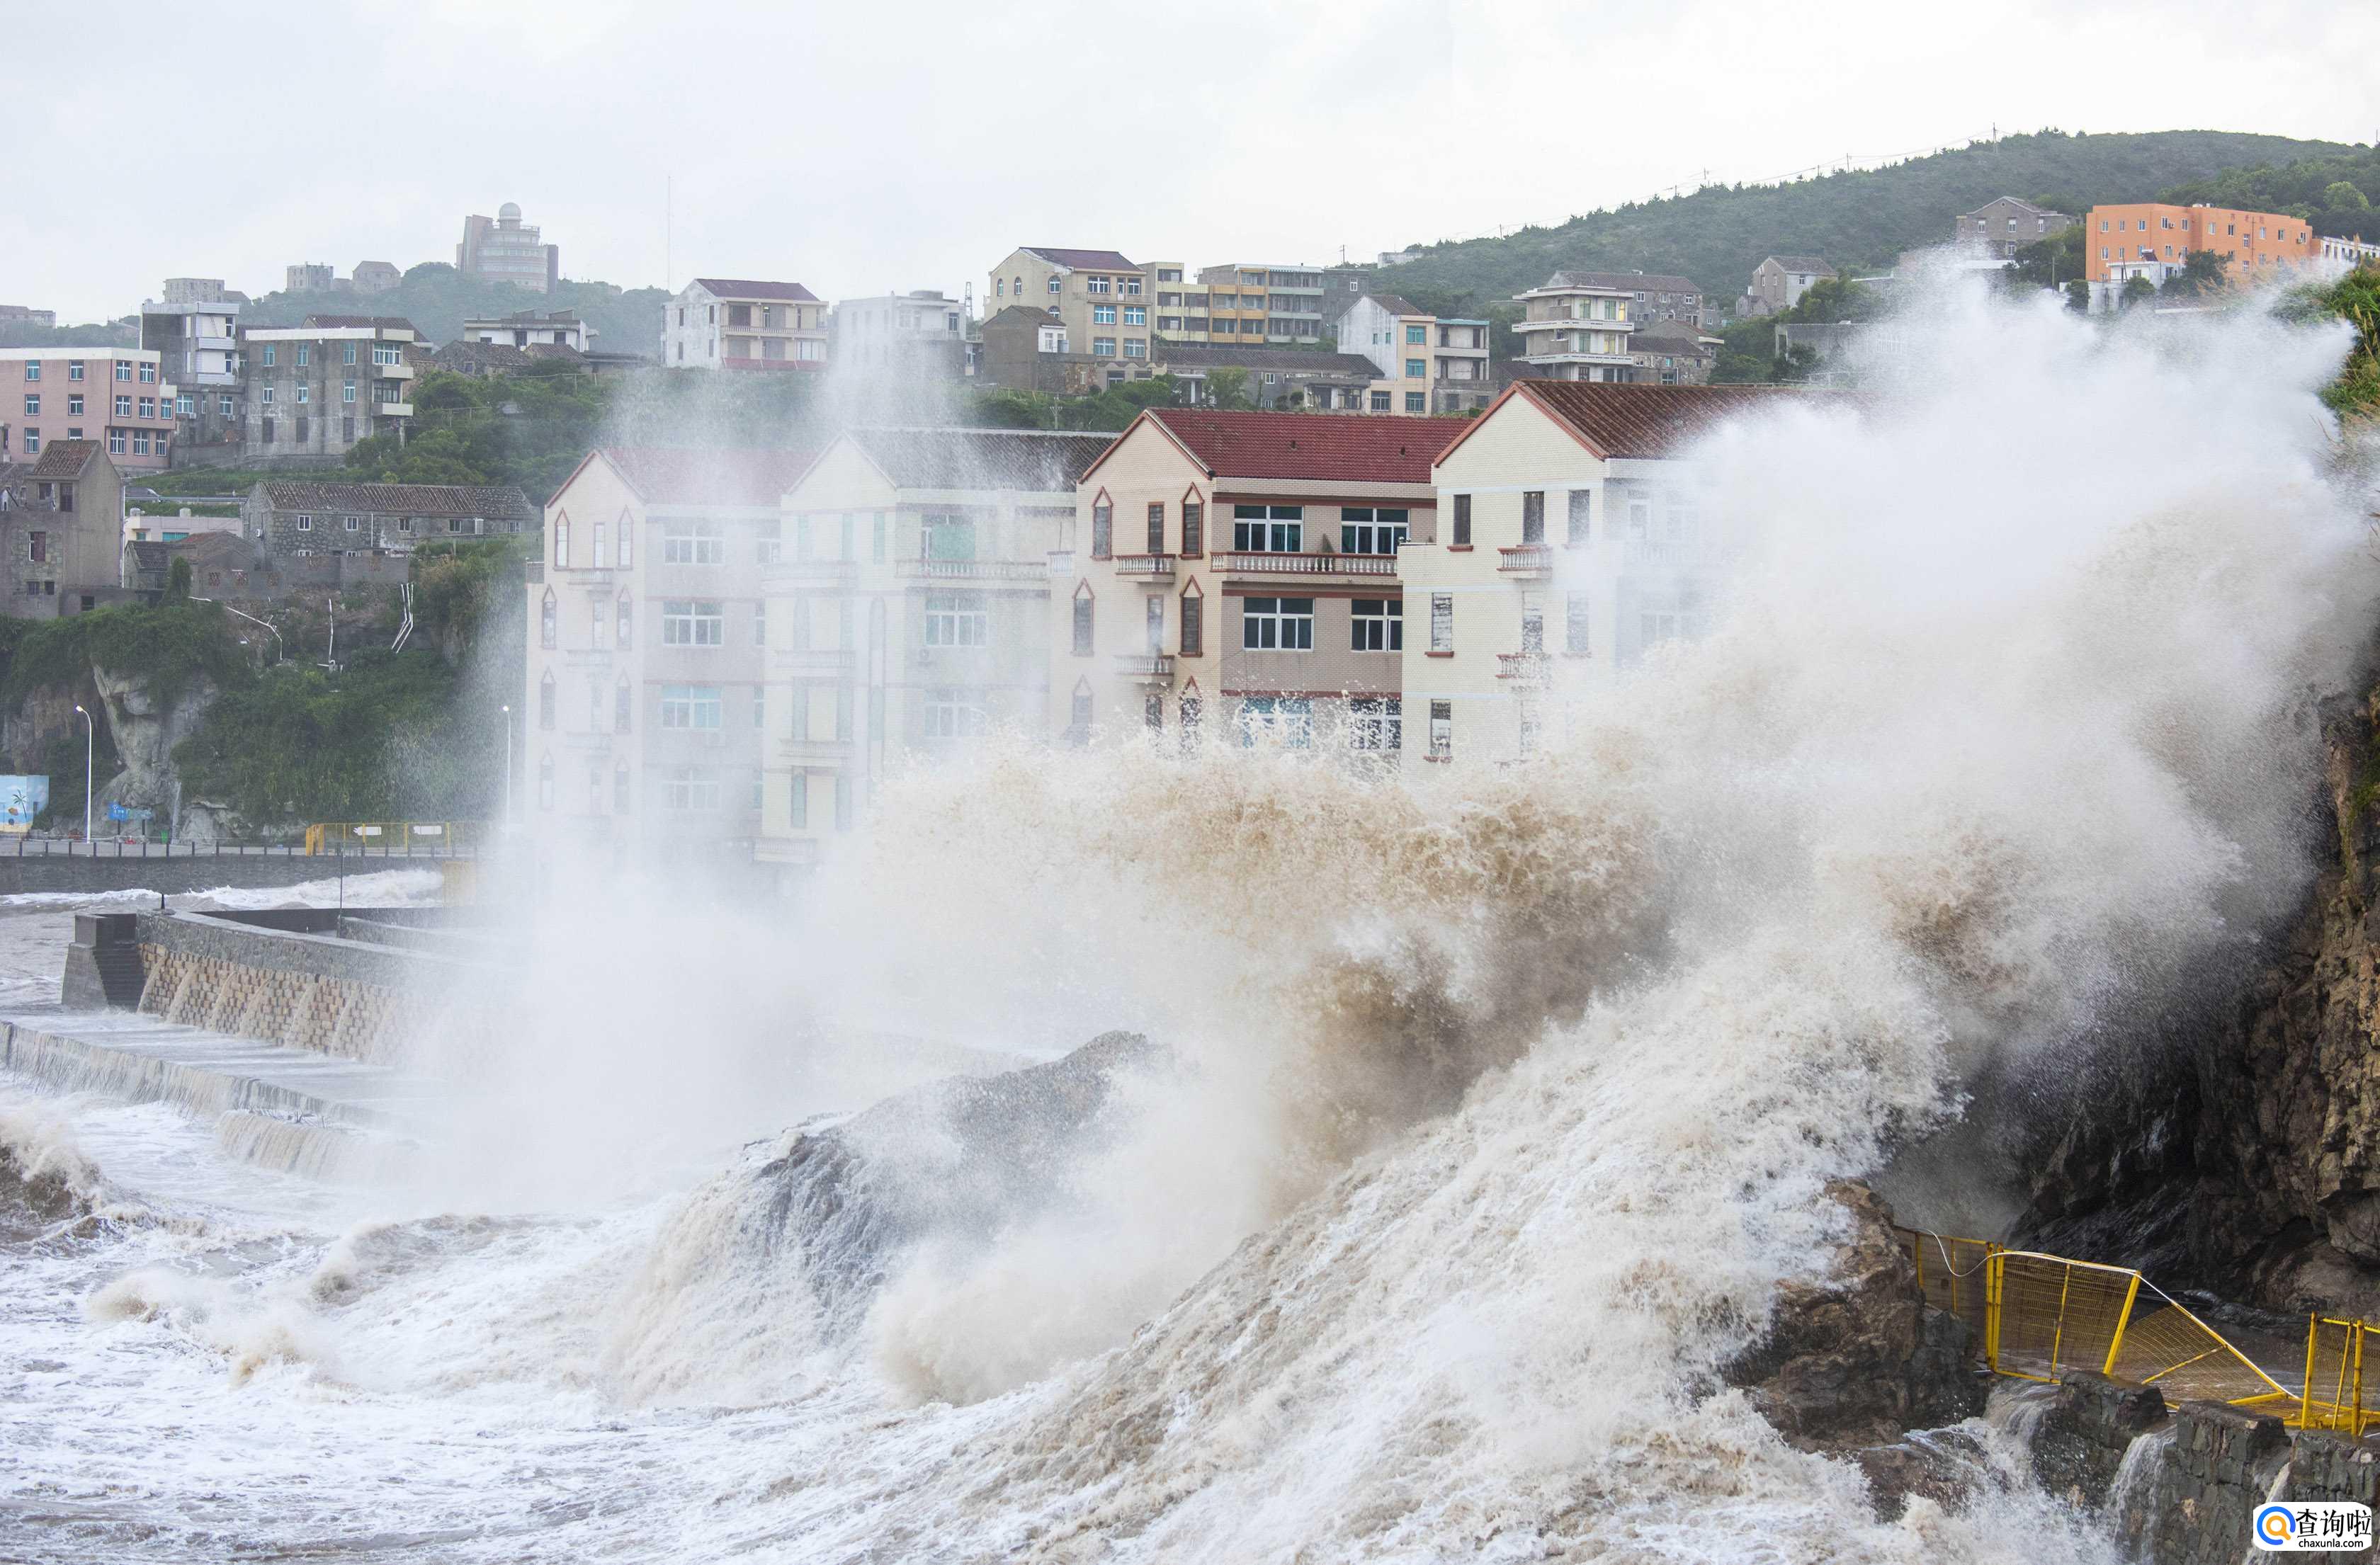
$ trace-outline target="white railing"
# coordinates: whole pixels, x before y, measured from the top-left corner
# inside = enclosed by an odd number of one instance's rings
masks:
[[[1549,677],[1549,660],[1543,652],[1498,653],[1499,668],[1498,677],[1533,683],[1546,683]]]
[[[1280,552],[1218,552],[1214,557],[1216,568],[1224,573],[1293,575],[1330,575],[1393,577],[1398,570],[1394,555],[1328,554]]]
[[[1041,579],[1052,573],[1049,562],[988,560],[913,559],[897,562],[896,571],[901,576],[934,579],[986,579],[1013,580]]]
[[[1167,679],[1172,675],[1173,656],[1160,653],[1121,653],[1114,656],[1115,672],[1121,676],[1148,679]]]
[[[1113,559],[1113,568],[1117,576],[1170,578],[1174,575],[1175,564],[1172,556],[1156,553],[1117,554]]]
[[[1549,546],[1539,543],[1500,548],[1500,572],[1548,572],[1552,565],[1552,552]]]

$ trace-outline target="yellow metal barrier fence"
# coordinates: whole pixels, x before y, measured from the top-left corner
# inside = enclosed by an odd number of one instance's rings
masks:
[[[2301,1427],[2340,1430],[2358,1439],[2380,1416],[2366,1405],[2363,1379],[2364,1337],[2369,1328],[2364,1322],[2316,1316],[2309,1317],[2305,1389],[2296,1422]]]
[[[2054,1382],[2064,1370],[2083,1369],[2162,1389],[2170,1400],[2214,1400],[2240,1406],[2283,1404],[2298,1414],[2300,1399],[2188,1309],[2168,1298],[2135,1269],[2008,1249],[1987,1243],[1902,1230],[1929,1303],[1961,1316],[1976,1329],[1988,1367],[2005,1377]],[[2353,1355],[2356,1386],[2353,1416],[2360,1416],[2360,1329],[2332,1356]],[[2313,1382],[2315,1331],[2309,1340],[2309,1384]]]
[[[484,823],[473,821],[416,822],[412,821],[316,823],[307,828],[303,851],[310,855],[330,855],[341,849],[396,855],[437,855],[477,853],[484,832]]]

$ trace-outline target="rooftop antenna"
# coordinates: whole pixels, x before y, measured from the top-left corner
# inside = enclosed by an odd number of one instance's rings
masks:
[[[665,292],[674,292],[674,176],[665,176]]]

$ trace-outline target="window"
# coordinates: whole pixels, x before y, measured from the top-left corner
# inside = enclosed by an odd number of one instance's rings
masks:
[[[1290,650],[1310,650],[1313,643],[1314,598],[1253,598],[1244,600],[1243,649]]]
[[[1149,503],[1147,508],[1147,551],[1153,555],[1164,553],[1165,506],[1162,502]]]
[[[1434,652],[1452,652],[1452,595],[1446,593],[1436,593],[1431,596],[1430,649]]]
[[[1061,292],[1061,278],[1053,273],[1047,281],[1047,291],[1050,295],[1056,296]]]
[[[924,644],[929,647],[980,647],[988,644],[988,615],[982,592],[934,592],[927,595],[923,625]]]
[[[852,782],[848,774],[837,773],[834,778],[834,829],[839,831],[848,831],[852,824],[853,803]]]
[[[312,528],[312,516],[309,514],[298,514],[295,518],[295,526],[298,531],[310,531]]]
[[[1203,503],[1186,499],[1182,505],[1182,556],[1194,559],[1203,553]]]
[[[308,367],[310,359],[310,345],[302,343],[296,346],[296,366],[300,367]]]
[[[633,695],[631,685],[623,676],[615,685],[614,698],[613,728],[616,733],[625,734],[631,731]]]
[[[130,361],[114,361],[114,378],[120,382],[128,382],[132,380]]]
[[[1238,717],[1243,747],[1252,747],[1261,739],[1293,748],[1309,747],[1313,734],[1311,698],[1296,697],[1251,697],[1243,699]]]
[[[1589,594],[1574,590],[1565,595],[1565,629],[1564,649],[1566,653],[1576,656],[1589,655],[1591,649],[1589,635]]]
[[[218,398],[218,417],[227,419],[235,416],[234,399],[228,394],[220,394]]]
[[[719,731],[722,726],[722,702],[719,686],[663,685],[661,704],[661,727],[665,730]]]
[[[23,397],[25,417],[38,417],[41,412],[41,399],[38,394],[29,394]]]
[[[1453,496],[1452,547],[1466,548],[1472,546],[1472,495],[1465,493]]]
[[[633,619],[632,601],[628,592],[622,590],[615,601],[615,645],[622,649],[629,649],[633,644],[632,632]]]
[[[1358,752],[1384,752],[1400,750],[1402,740],[1402,700],[1395,697],[1353,698],[1349,703],[1349,747]]]
[[[41,381],[42,368],[40,361],[28,359],[24,364],[23,379],[29,382]]]
[[[759,601],[753,604],[753,646],[759,647],[767,645],[767,612],[765,601]]]
[[[715,565],[725,564],[725,540],[719,523],[706,521],[674,521],[664,525],[662,563]]]
[[[1358,555],[1388,555],[1396,553],[1409,535],[1409,512],[1402,508],[1342,507],[1341,552]]]
[[[71,360],[68,364],[68,379],[70,382],[82,382],[86,380],[85,364],[80,360]]]
[[[1117,315],[1116,307],[1112,305],[1094,305],[1092,312],[1092,323],[1113,325],[1117,323]]]
[[[356,532],[360,530],[361,520],[360,516],[354,515],[346,515],[342,517],[343,529],[351,532]]]
[[[1352,600],[1351,649],[1355,651],[1402,651],[1402,601],[1394,599],[1359,599]]]
[[[1128,358],[1146,358],[1148,355],[1148,346],[1144,339],[1125,339],[1123,344],[1124,357]]]
[[[1137,277],[1129,277],[1123,280],[1123,292],[1128,296],[1137,297],[1143,293],[1143,280]]]
[[[1087,279],[1087,291],[1093,295],[1108,295],[1111,291],[1111,279],[1104,276],[1093,276]]]
[[[373,348],[372,360],[375,365],[395,366],[401,364],[403,359],[402,349],[397,344],[376,344]]]
[[[37,455],[41,449],[42,432],[36,428],[28,427],[24,431],[24,450],[27,456]]]
[[[126,431],[111,428],[108,432],[107,447],[111,455],[124,455],[126,451]],[[27,448],[29,453],[34,449],[36,431],[29,428],[27,431]]]
[[[1409,325],[1405,327],[1404,342],[1408,345],[1421,346],[1427,342],[1426,327],[1419,325]]]
[[[1652,517],[1652,503],[1649,495],[1633,494],[1629,497],[1628,515],[1628,537],[1633,540],[1643,541],[1650,536]]]
[[[978,736],[985,731],[986,714],[982,707],[966,700],[953,691],[936,691],[931,694],[927,703],[924,715],[924,736],[932,740],[950,740]]]
[[[681,767],[673,770],[665,782],[665,807],[675,812],[705,812],[718,810],[721,800],[721,786],[714,773],[707,768]]]
[[[875,563],[883,563],[886,558],[888,540],[888,519],[886,514],[880,512],[873,515],[872,549],[872,558]]]
[[[662,646],[720,647],[723,645],[723,605],[717,601],[664,601]]]
[[[617,564],[624,569],[633,565],[633,538],[634,523],[627,512],[624,511],[621,516],[617,550]]]
[[[1585,490],[1569,491],[1567,497],[1567,546],[1574,548],[1585,546],[1590,540],[1590,521],[1592,491]]]
[[[1116,357],[1116,339],[1110,337],[1095,337],[1092,343],[1092,353],[1094,357],[1101,357],[1111,358]]]
[[[625,814],[630,811],[630,773],[625,762],[615,764],[613,775],[613,809],[615,813]]]
[[[1521,541],[1523,545],[1542,544],[1545,540],[1545,495],[1543,491],[1524,491],[1522,497],[1522,526]]]
[[[1429,754],[1432,758],[1443,760],[1451,758],[1451,701],[1443,699],[1435,699],[1430,702]]]
[[[262,345],[261,364],[265,367],[273,367],[276,361],[276,345],[269,343]]]
[[[177,417],[186,418],[195,417],[197,412],[197,397],[190,394],[178,394],[175,401]],[[74,404],[80,402],[79,397],[70,397],[69,413],[80,411]]]
[[[797,770],[791,775],[789,796],[789,825],[795,830],[803,830],[808,828],[808,773]]]
[[[569,563],[569,525],[566,515],[558,518],[554,525],[554,539],[553,564],[558,568],[566,568]]]
[[[1093,599],[1087,581],[1079,585],[1073,601],[1072,623],[1072,652],[1077,656],[1091,656],[1093,651]]]
[[[1093,559],[1107,559],[1111,557],[1112,546],[1112,504],[1103,498],[1094,503],[1092,513],[1091,552]]]
[[[1303,552],[1302,505],[1238,504],[1234,506],[1234,550],[1245,552]]]
[[[46,548],[47,533],[43,531],[31,531],[27,534],[27,557],[30,563],[46,563]]]
[[[352,366],[358,363],[358,345],[352,341],[343,343],[341,361],[343,365]]]
[[[137,416],[144,419],[152,419],[157,417],[156,399],[146,397],[139,398]]]
[[[542,676],[540,685],[540,728],[550,731],[555,727],[558,687],[553,674],[550,669]]]
[[[116,417],[129,419],[132,415],[132,398],[128,394],[119,394],[114,398],[114,410]]]
[[[358,401],[358,382],[352,379],[342,381],[342,404],[353,405]]]
[[[1179,643],[1180,654],[1187,659],[1203,656],[1203,598],[1194,582],[1183,592],[1181,601]]]
[[[1125,325],[1143,326],[1147,325],[1147,309],[1145,306],[1126,306],[1123,310],[1122,323]]]
[[[1404,411],[1409,415],[1427,414],[1427,393],[1412,392],[1404,394]]]
[[[1427,374],[1427,359],[1415,358],[1409,358],[1404,361],[1405,378],[1414,379],[1426,379]]]
[[[67,403],[67,412],[70,417],[79,417],[85,413],[84,397],[79,394],[69,394]]]
[[[1145,650],[1152,657],[1163,655],[1164,627],[1165,623],[1164,601],[1161,596],[1152,595],[1145,599]]]
[[[1144,728],[1152,734],[1161,733],[1163,726],[1163,698],[1161,694],[1152,691],[1144,697]]]

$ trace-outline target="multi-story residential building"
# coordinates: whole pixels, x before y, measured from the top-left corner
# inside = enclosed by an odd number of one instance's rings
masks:
[[[508,283],[540,293],[551,292],[559,279],[558,247],[542,243],[540,226],[523,224],[519,205],[508,201],[502,204],[494,221],[479,214],[467,215],[462,238],[455,249],[455,267],[462,275],[474,280]]]
[[[978,329],[977,373],[981,385],[1070,396],[1104,389],[1115,360],[1093,358],[1075,346],[1062,318],[1032,306],[1008,305],[983,321]],[[1126,374],[1146,377],[1155,371],[1145,362]]]
[[[1433,469],[1440,522],[1436,538],[1409,542],[1399,562],[1415,622],[1405,666],[1404,695],[1415,748],[1434,761],[1520,759],[1550,737],[1565,701],[1667,639],[1698,635],[1723,540],[1704,513],[1695,475],[1684,458],[1696,440],[1725,422],[1809,394],[1783,388],[1618,384],[1520,380],[1439,453]]]
[[[1978,248],[1997,261],[2012,259],[2016,251],[2046,238],[2076,222],[2075,217],[2016,198],[2004,196],[1955,219],[1954,242],[1963,247]]]
[[[357,263],[351,275],[351,285],[356,292],[368,294],[392,291],[403,282],[403,272],[393,263],[382,261],[366,261]]]
[[[43,617],[86,611],[117,596],[119,531],[123,488],[120,476],[98,440],[60,438],[46,442],[37,455],[18,464],[0,459],[0,613],[18,617]]]
[[[169,464],[175,436],[178,390],[157,348],[80,347],[0,347],[0,462],[38,458],[48,442],[90,440],[101,445],[115,468],[129,472],[162,472]]]
[[[1159,344],[1154,371],[1176,380],[1181,402],[1192,406],[1213,405],[1218,401],[1219,371],[1236,372],[1253,408],[1286,411],[1390,412],[1400,405],[1399,383],[1384,376],[1371,359],[1360,354],[1283,347]]]
[[[1643,383],[1696,385],[1707,383],[1724,340],[1684,319],[1661,319],[1637,328],[1631,335],[1631,355],[1635,372],[1631,379]]]
[[[1113,439],[1101,433],[948,429],[853,429],[837,437],[786,495],[774,558],[761,567],[766,613],[753,623],[768,645],[761,860],[793,867],[815,862],[821,841],[851,827],[882,777],[905,758],[950,756],[998,729],[1037,735],[1047,732],[1051,560],[1073,528],[1077,481]]]
[[[799,283],[697,277],[664,306],[663,361],[667,368],[823,371],[828,358],[827,306]]]
[[[1773,314],[1794,307],[1815,283],[1835,278],[1838,273],[1821,258],[1811,256],[1770,256],[1766,257],[1755,270],[1744,296],[1739,300],[1737,313],[1740,318],[1748,319]]]
[[[217,303],[245,304],[249,301],[244,293],[227,288],[223,278],[169,277],[164,281],[163,302],[168,306],[183,306]]]
[[[239,302],[221,299],[143,304],[141,310],[141,346],[161,354],[161,375],[175,382],[176,446],[186,458],[237,445],[245,424],[238,412],[243,396],[241,354],[238,339]]]
[[[585,353],[596,334],[574,310],[562,310],[544,313],[527,310],[493,317],[467,319],[463,323],[464,338],[484,344],[502,344],[522,348],[540,345],[563,346]]]
[[[1012,252],[998,264],[990,280],[990,306],[994,312],[1018,303],[1054,314],[1066,330],[1071,352],[1109,362],[1102,378],[1115,384],[1131,378],[1150,361],[1153,295],[1149,270],[1111,250],[1026,246]]]
[[[310,314],[297,327],[243,327],[241,333],[243,459],[338,460],[360,440],[389,433],[402,436],[414,413],[409,394],[415,373],[407,353],[419,339],[410,322],[400,318]]]
[[[1154,343],[1205,343],[1208,339],[1208,297],[1183,261],[1160,261],[1148,263],[1146,269],[1153,303],[1151,335]]]
[[[0,324],[55,328],[56,321],[55,311],[19,305],[0,305]]]
[[[1361,355],[1377,367],[1378,377],[1396,383],[1386,405],[1374,401],[1371,411],[1418,414],[1476,411],[1488,406],[1494,392],[1489,350],[1489,324],[1485,319],[1441,319],[1394,294],[1365,294],[1338,317],[1333,328],[1341,352]]]
[[[1629,317],[1641,327],[1655,321],[1682,321],[1696,326],[1713,323],[1705,317],[1706,302],[1700,286],[1688,278],[1674,274],[1653,274],[1639,270],[1612,272],[1572,269],[1557,272],[1547,285],[1548,288],[1572,285],[1590,288],[1621,290],[1630,293]]]
[[[1521,345],[1516,357],[1541,378],[1575,381],[1615,382],[1630,380],[1636,370],[1628,338],[1634,328],[1634,287],[1585,282],[1582,273],[1557,273],[1539,287],[1514,297],[1524,314],[1511,325]]]
[[[546,851],[569,845],[683,855],[705,851],[748,863],[760,823],[768,637],[760,568],[781,552],[782,497],[809,465],[814,452],[603,448],[590,453],[547,502],[541,562],[527,574],[528,633],[524,697],[531,837]]]
[[[1439,419],[1156,408],[1143,413],[1082,476],[1065,570],[1053,573],[1052,730],[1078,744],[1100,730],[1208,732],[1252,741],[1268,733],[1290,744],[1330,743],[1390,753],[1400,746],[1403,605],[1400,548],[1435,536],[1437,515],[1429,462],[1459,426]]]
[[[2317,264],[2324,275],[2336,275],[2357,267],[2372,265],[2380,261],[2380,242],[2366,241],[2359,237],[2317,236]]]
[[[837,301],[830,319],[832,359],[839,367],[892,370],[902,375],[950,379],[964,377],[967,367],[966,320],[961,302],[945,297],[940,290],[917,290],[907,293]]]
[[[1275,263],[1245,262],[1201,269],[1197,278],[1208,299],[1208,343],[1318,344],[1329,330],[1323,309],[1328,293],[1322,268]]]
[[[516,535],[538,527],[538,513],[518,487],[349,483],[266,479],[254,484],[241,504],[241,531],[275,553],[293,555],[365,551],[405,552],[434,539]]]
[[[2130,280],[2138,276],[2157,286],[2184,271],[2191,252],[2207,250],[2224,259],[2227,282],[2245,286],[2320,274],[2325,271],[2323,247],[2306,221],[2289,215],[2195,205],[2147,202],[2093,207],[2085,219],[2085,269],[2094,309],[2111,307]]]
[[[285,268],[285,291],[294,293],[331,291],[336,285],[335,268],[329,264],[305,263],[291,263]]]

